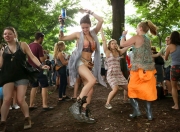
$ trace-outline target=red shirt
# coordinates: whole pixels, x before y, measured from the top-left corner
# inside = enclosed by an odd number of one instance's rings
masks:
[[[29,46],[31,50],[34,55],[34,57],[35,55],[40,62],[41,62],[40,59],[40,57],[44,57],[43,49],[41,45],[37,43],[33,42],[34,43],[29,44]],[[29,64],[30,64],[34,67],[38,68],[39,67],[35,64],[34,63],[28,56],[28,60]]]

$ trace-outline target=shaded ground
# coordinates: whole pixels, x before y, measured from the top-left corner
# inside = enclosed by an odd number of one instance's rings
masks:
[[[97,84],[95,87],[92,102],[90,106],[91,111],[97,122],[94,124],[78,123],[70,114],[68,108],[72,105],[73,101],[59,103],[58,105],[57,100],[57,91],[49,94],[49,104],[56,106],[54,110],[46,112],[42,112],[41,103],[41,96],[38,92],[36,100],[38,108],[30,113],[32,120],[34,123],[31,129],[27,130],[23,130],[23,120],[24,118],[22,112],[19,110],[11,110],[8,117],[7,124],[7,132],[20,132],[24,131],[29,132],[106,132],[104,131],[111,132],[171,132],[180,132],[180,110],[172,110],[171,107],[173,104],[172,98],[167,98],[154,102],[153,107],[153,112],[155,119],[152,121],[148,121],[145,114],[144,105],[144,101],[139,101],[140,109],[142,113],[142,116],[136,119],[132,119],[127,116],[132,112],[132,107],[128,104],[122,104],[122,91],[119,91],[118,95],[114,99],[112,102],[113,109],[107,110],[104,106],[107,96],[110,91],[110,88],[105,88]],[[67,95],[72,95],[73,91],[73,88],[67,88]],[[27,93],[27,97],[26,99],[29,104],[29,95],[30,87]],[[54,89],[51,86],[50,90]]]

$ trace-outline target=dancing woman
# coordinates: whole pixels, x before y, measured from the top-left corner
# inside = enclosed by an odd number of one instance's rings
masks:
[[[123,74],[120,69],[121,69],[120,64],[120,55],[121,55],[128,50],[129,47],[128,47],[121,49],[118,48],[117,41],[113,39],[108,42],[108,47],[107,44],[106,39],[103,32],[103,29],[101,29],[101,33],[103,44],[103,48],[106,55],[106,59],[108,68],[107,75],[107,80],[112,89],[113,90],[109,93],[105,107],[108,109],[112,109],[112,104],[111,106],[110,101],[114,98],[118,91],[120,85],[123,89],[124,87],[124,102],[128,102],[127,91],[127,85],[128,83],[126,79],[123,75]]]
[[[69,61],[69,62],[70,84],[73,85],[76,81],[76,77],[77,79],[79,75],[80,76],[83,82],[84,86],[77,100],[69,109],[75,118],[81,122],[93,123],[96,121],[95,120],[89,117],[89,111],[86,106],[90,103],[93,91],[93,87],[96,82],[96,78],[100,84],[106,86],[106,84],[102,79],[101,75],[100,74],[101,67],[100,62],[100,47],[99,42],[97,36],[97,34],[101,28],[101,27],[103,23],[103,19],[95,13],[89,10],[83,10],[83,12],[88,13],[88,14],[83,17],[80,21],[80,25],[82,30],[81,32],[75,32],[70,35],[65,36],[63,32],[62,18],[60,16],[59,20],[61,24],[59,39],[64,41],[71,40],[77,40],[77,48],[75,52],[71,57]],[[90,29],[91,25],[91,21],[90,20],[89,15],[92,15],[98,22],[95,28],[91,30]],[[93,74],[91,70],[93,66],[92,59],[92,55],[94,51],[94,63]]]
[[[151,106],[151,102],[157,99],[156,82],[155,76],[154,75],[156,72],[153,59],[152,57],[150,40],[149,39],[146,35],[146,34],[150,29],[151,34],[156,35],[157,33],[157,28],[152,22],[148,20],[149,21],[141,22],[137,25],[137,30],[136,28],[137,35],[134,36],[127,40],[125,40],[126,35],[128,31],[123,31],[121,38],[120,44],[122,47],[133,46],[133,57],[131,69],[130,74],[130,80],[128,86],[128,95],[130,99],[130,102],[134,110],[133,114],[130,114],[130,117],[135,118],[133,117],[139,116],[142,114],[139,110],[138,101],[137,103],[136,98],[138,98],[146,101],[146,108],[147,116],[148,120],[152,120],[153,118]]]

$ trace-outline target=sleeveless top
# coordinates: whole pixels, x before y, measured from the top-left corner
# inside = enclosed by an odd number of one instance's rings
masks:
[[[172,64],[171,62],[172,67],[174,65],[180,65],[180,45],[176,45],[176,50],[173,52],[171,54]]]
[[[15,53],[12,54],[8,52],[9,50],[7,46],[4,49],[3,56],[2,54],[3,60],[3,64],[1,68],[0,79],[0,86],[2,86],[7,83],[12,82],[13,82],[23,79],[28,79],[28,78],[22,65],[23,61],[26,61],[26,54],[24,54],[19,44],[17,42],[16,47],[17,49]]]
[[[148,70],[153,70],[155,69],[154,62],[152,56],[151,48],[150,44],[150,40],[144,35],[143,36],[144,40],[144,43],[141,47],[137,48],[133,47],[133,54],[132,65],[131,70],[135,71],[139,69]]]

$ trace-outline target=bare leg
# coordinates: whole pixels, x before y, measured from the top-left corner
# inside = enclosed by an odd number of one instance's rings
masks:
[[[8,83],[4,85],[3,88],[3,103],[1,107],[1,121],[6,121],[8,113],[9,113],[9,108],[11,103],[14,90],[14,83]]]
[[[46,88],[42,88],[42,100],[43,108],[49,107],[48,106],[48,104],[47,106],[48,102],[48,89]]]
[[[177,85],[177,81],[171,81],[172,89],[172,95],[174,103],[174,106],[171,107],[174,109],[179,109],[178,102],[178,98]]]
[[[92,88],[96,82],[96,79],[91,72],[85,65],[81,65],[80,67],[79,65],[78,71],[81,77],[87,81],[86,85],[83,86],[85,87],[83,87],[81,92],[79,96],[81,98],[88,95],[89,92]]]
[[[32,88],[30,94],[30,103],[29,107],[33,107],[34,105],[34,101],[36,96],[37,88],[36,86],[36,88]]]
[[[172,89],[171,82],[168,80],[166,80],[166,84],[168,91],[168,93],[172,93]]]
[[[18,104],[20,107],[25,117],[29,117],[29,109],[27,104],[25,100],[25,96],[27,88],[27,86],[23,85],[19,85],[17,88],[17,100]]]
[[[127,85],[123,85],[121,86],[124,90],[124,101],[127,101],[128,99],[128,90]]]
[[[115,86],[111,89],[113,90],[109,93],[106,104],[110,104],[110,101],[114,98],[117,93],[119,89],[119,86]]]

